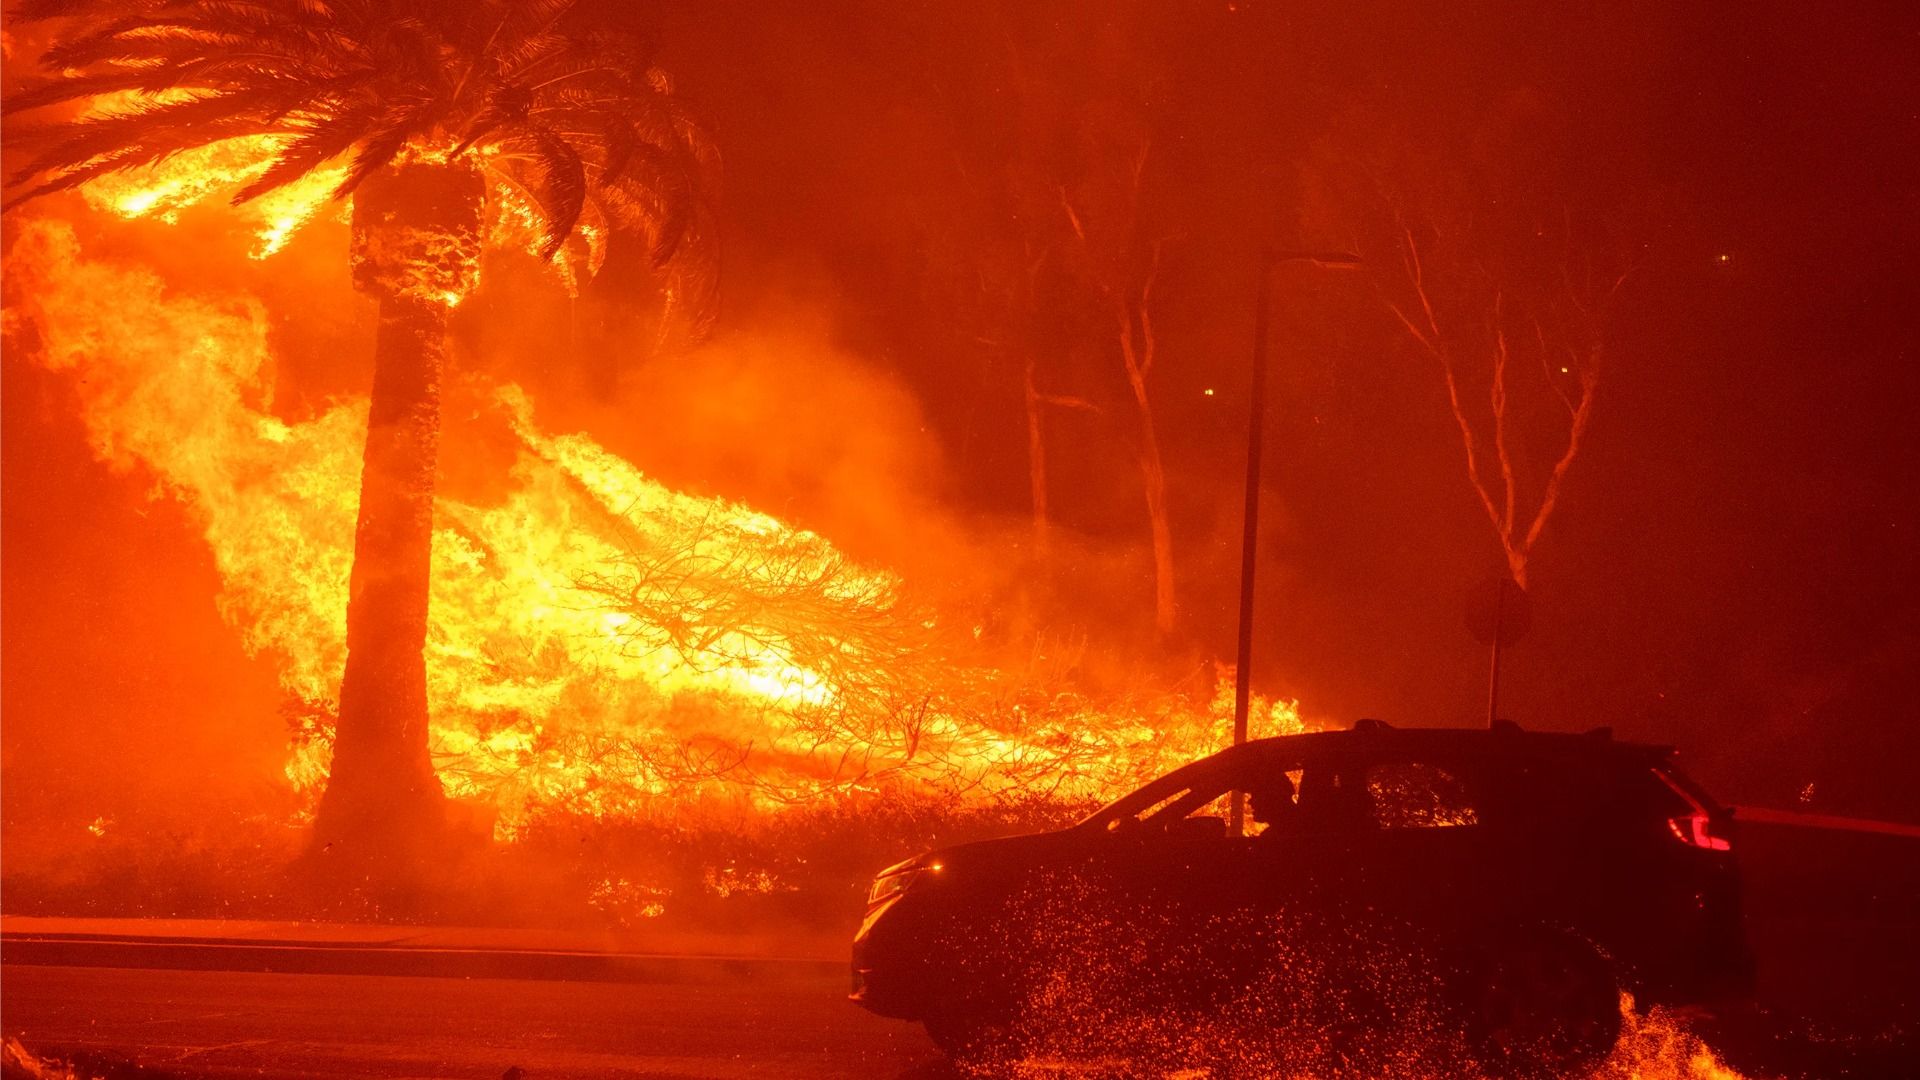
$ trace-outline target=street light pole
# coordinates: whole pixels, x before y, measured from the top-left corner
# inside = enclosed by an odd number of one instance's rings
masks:
[[[1247,741],[1249,719],[1255,576],[1258,546],[1258,521],[1270,326],[1271,280],[1273,269],[1286,262],[1304,262],[1326,268],[1353,268],[1362,265],[1362,259],[1349,253],[1263,250],[1257,280],[1252,368],[1250,384],[1237,649],[1233,743],[1236,747]],[[1235,791],[1230,802],[1230,834],[1237,836],[1243,833],[1243,793]]]

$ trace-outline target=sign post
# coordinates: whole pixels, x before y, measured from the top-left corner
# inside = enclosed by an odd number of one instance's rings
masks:
[[[1488,579],[1474,588],[1466,599],[1466,625],[1476,639],[1489,647],[1490,656],[1487,715],[1487,727],[1492,728],[1498,718],[1498,698],[1501,654],[1504,647],[1513,645],[1530,629],[1532,617],[1531,601],[1525,589],[1505,574]]]
[[[1233,746],[1247,741],[1254,616],[1254,583],[1258,549],[1258,520],[1267,373],[1272,270],[1282,263],[1303,262],[1319,267],[1350,268],[1362,265],[1359,257],[1346,252],[1262,251],[1256,284],[1253,353],[1248,405],[1248,431],[1243,512],[1242,559],[1237,640]],[[1229,829],[1232,836],[1243,835],[1244,793],[1235,790],[1230,797]]]

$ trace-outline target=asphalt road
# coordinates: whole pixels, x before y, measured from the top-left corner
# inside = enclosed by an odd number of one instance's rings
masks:
[[[651,1080],[730,1078],[930,1080],[951,1075],[918,1026],[876,1018],[845,1002],[845,981],[816,976],[707,983],[610,983],[9,965],[0,971],[0,1028],[35,1051],[129,1059],[165,1075],[191,1077],[499,1078],[517,1066],[526,1080],[568,1077],[647,1078]]]
[[[916,1025],[882,1020],[845,1003],[842,980],[814,973],[684,982],[625,983],[10,964],[0,969],[0,1030],[49,1060],[72,1060],[110,1080],[201,1080],[205,1078],[469,1078],[473,1080],[578,1078],[959,1080]],[[1696,1064],[1695,1024],[1645,1026],[1628,1036],[1596,1080],[1688,1080],[1735,1075],[1755,1080],[1907,1080],[1920,1074],[1920,1048],[1907,1039],[1861,1038],[1777,1015],[1755,1014],[1735,1024],[1705,1022],[1696,1031],[1738,1072],[1728,1075]],[[1139,1076],[1122,1058],[1099,1062],[1028,1061],[1010,1071],[1020,1077],[1098,1080]]]

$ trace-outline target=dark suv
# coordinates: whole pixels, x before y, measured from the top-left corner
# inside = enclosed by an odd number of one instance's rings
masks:
[[[1490,730],[1401,729],[1363,720],[1354,729],[1253,741],[1173,771],[1065,830],[955,846],[898,863],[876,877],[853,949],[853,1001],[883,1016],[922,1020],[941,1047],[956,1054],[1014,1040],[1037,1024],[1081,1024],[1067,1000],[1096,1001],[1103,1031],[1121,1002],[1148,1016],[1252,1017],[1256,1026],[1356,1038],[1413,998],[1487,1065],[1552,1073],[1606,1050],[1618,1033],[1622,990],[1642,1005],[1696,1003],[1746,994],[1750,983],[1729,814],[1675,768],[1670,748],[1618,743],[1604,730],[1583,735],[1524,732],[1507,723]]]

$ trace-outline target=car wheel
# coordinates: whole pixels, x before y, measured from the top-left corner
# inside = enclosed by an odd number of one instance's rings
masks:
[[[1573,934],[1541,931],[1496,945],[1480,969],[1470,1019],[1484,1064],[1493,1074],[1512,1080],[1545,1080],[1577,1075],[1602,1061],[1620,1037],[1619,986],[1610,962],[1592,944]]]

